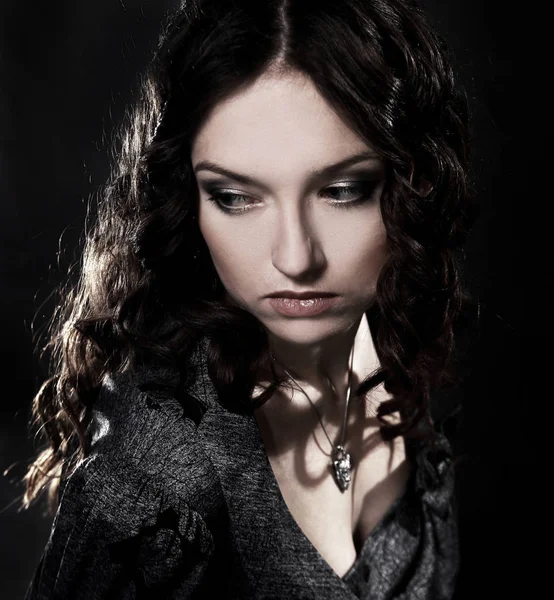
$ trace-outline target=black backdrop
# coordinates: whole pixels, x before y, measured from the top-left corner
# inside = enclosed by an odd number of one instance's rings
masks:
[[[118,0],[35,2],[4,0],[0,5],[0,128],[0,176],[1,214],[0,290],[3,303],[0,347],[3,390],[1,408],[0,469],[9,473],[0,479],[0,577],[3,599],[21,598],[48,538],[50,519],[43,516],[44,504],[20,513],[17,508],[20,478],[34,448],[28,429],[31,401],[43,376],[33,349],[33,332],[39,332],[54,308],[50,293],[60,280],[60,273],[74,258],[89,195],[96,192],[109,173],[108,150],[112,132],[137,89],[138,76],[157,37],[160,18],[177,0],[126,1]],[[473,289],[515,332],[508,343],[493,336],[481,358],[483,379],[476,393],[488,418],[475,420],[470,431],[486,441],[487,457],[468,479],[468,510],[463,526],[472,530],[470,598],[491,597],[507,592],[532,598],[540,568],[536,544],[545,510],[538,466],[537,425],[543,413],[531,407],[546,396],[543,384],[552,327],[547,281],[549,275],[546,182],[546,117],[549,102],[545,15],[528,10],[532,7],[484,0],[427,0],[420,2],[455,51],[456,67],[469,94],[473,112],[474,160],[481,216],[467,246],[468,279]]]

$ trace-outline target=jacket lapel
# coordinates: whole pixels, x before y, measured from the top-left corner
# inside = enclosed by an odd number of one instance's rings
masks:
[[[243,403],[236,407],[227,407],[219,402],[215,388],[208,374],[204,352],[199,357],[197,374],[194,383],[187,391],[204,404],[206,410],[198,426],[198,435],[217,473],[228,510],[231,542],[238,555],[241,566],[257,596],[267,598],[293,597],[298,598],[333,598],[337,600],[357,598],[347,586],[316,553],[288,512],[272,470],[252,409]]]
[[[228,510],[232,544],[238,554],[241,565],[251,584],[255,587],[259,585],[266,561],[275,545],[275,533],[280,525],[276,522],[272,481],[263,465],[267,458],[252,411],[243,404],[232,408],[224,406],[219,400],[217,392],[207,371],[206,350],[207,341],[203,339],[193,360],[195,371],[194,381],[186,391],[202,404],[205,411],[198,426],[198,434],[217,473]]]
[[[271,481],[267,476],[267,472],[260,467],[265,458],[257,442],[257,431],[254,419],[245,414],[234,414],[225,409],[218,410],[214,408],[206,413],[199,428],[199,433],[203,438],[206,451],[218,475],[227,506],[233,545],[239,554],[241,565],[252,585],[257,586],[261,580],[267,558],[276,546],[275,534],[279,526],[275,519],[275,507],[271,492]]]

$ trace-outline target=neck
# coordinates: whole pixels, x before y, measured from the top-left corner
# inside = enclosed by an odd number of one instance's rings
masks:
[[[375,367],[375,359],[368,362],[368,351],[374,351],[371,335],[365,313],[348,329],[341,331],[319,343],[301,345],[276,338],[269,333],[269,343],[272,355],[277,360],[275,365],[277,372],[288,371],[300,386],[309,394],[316,396],[328,395],[330,390],[339,403],[343,402],[349,386],[350,364],[351,351],[353,351],[352,375],[352,388],[354,388],[354,374],[357,370],[357,365],[363,365],[364,371]],[[360,379],[365,377],[365,372]]]

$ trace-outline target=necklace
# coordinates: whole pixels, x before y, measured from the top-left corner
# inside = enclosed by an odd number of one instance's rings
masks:
[[[287,375],[293,380],[300,390],[306,397],[315,410],[322,428],[332,448],[331,457],[332,464],[335,481],[341,492],[346,491],[350,484],[353,465],[352,455],[344,450],[346,425],[351,388],[352,367],[354,346],[353,346],[350,357],[348,387],[346,397],[344,417],[341,430],[340,443],[335,445],[330,438],[325,428],[319,411],[307,394],[296,380],[284,366],[271,354],[272,358],[275,362],[279,362]]]

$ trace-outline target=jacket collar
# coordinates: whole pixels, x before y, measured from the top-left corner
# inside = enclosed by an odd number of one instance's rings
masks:
[[[193,353],[189,362],[189,382],[186,386],[186,393],[196,399],[202,406],[204,410],[220,407],[224,405],[209,374],[207,357],[209,344],[208,338],[205,335],[199,342],[197,347]],[[226,407],[232,412],[252,413],[252,407],[247,398],[233,398],[225,403]]]
[[[257,596],[264,597],[276,597],[275,581],[287,582],[287,588],[296,592],[303,598],[328,598],[352,600],[356,598],[348,586],[332,569],[311,544],[289,512],[274,475],[250,404],[239,400],[231,406],[221,403],[207,369],[206,352],[207,345],[204,340],[195,355],[196,375],[193,382],[187,389],[187,393],[197,399],[206,409],[198,426],[198,436],[218,476],[229,516],[230,534],[242,568]],[[307,580],[321,582],[321,587],[307,587]]]

